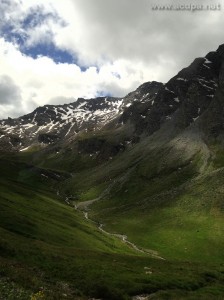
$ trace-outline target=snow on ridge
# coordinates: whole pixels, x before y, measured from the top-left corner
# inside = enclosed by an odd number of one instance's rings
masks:
[[[209,64],[213,63],[205,57],[204,59],[205,59],[204,63]]]
[[[53,121],[51,121],[48,125],[49,127],[48,132],[50,132],[55,125]]]
[[[56,107],[53,108],[56,115],[57,117],[58,112]]]
[[[128,107],[132,105],[133,101],[125,104],[126,98],[111,98],[107,97],[98,101],[92,101],[84,100],[74,105],[69,104],[61,106],[53,106],[41,108],[26,118],[21,118],[19,122],[15,122],[15,125],[9,125],[1,122],[1,126],[4,131],[3,133],[6,135],[13,133],[17,135],[22,140],[25,138],[24,142],[19,146],[20,151],[24,151],[28,149],[26,140],[28,139],[31,143],[36,143],[40,134],[52,134],[60,136],[68,137],[79,132],[79,131],[88,130],[89,124],[91,128],[94,127],[93,130],[99,129],[116,118]],[[147,116],[142,115],[142,119]],[[47,144],[53,143],[46,141]],[[144,97],[149,96],[146,93]],[[4,135],[0,135],[2,139]],[[140,101],[138,98],[136,101]]]
[[[67,132],[65,135],[66,136],[69,134],[72,128],[75,124],[76,123],[72,123]]]
[[[31,123],[34,123],[35,121],[35,117],[36,119],[37,111],[34,115],[33,119],[32,119]]]
[[[200,78],[198,78],[199,83],[201,84],[201,81],[208,84],[212,84],[216,89],[218,87],[217,83],[213,80],[209,79],[211,80],[207,80]]]
[[[27,150],[32,146],[30,146],[20,149],[20,152],[22,152]]]
[[[86,105],[87,103],[85,100],[84,102],[80,104],[77,108],[79,108],[79,109]]]
[[[202,65],[208,69],[210,69],[210,67],[205,64]]]
[[[188,80],[184,78],[179,77],[175,80],[182,81],[186,81],[184,82],[188,81]]]
[[[198,116],[194,118],[193,117],[193,122],[194,122],[200,117]]]
[[[23,124],[21,125],[24,129],[28,129],[35,126],[35,125],[31,123],[26,123],[28,124]]]
[[[207,86],[209,85],[204,84],[199,81],[199,84],[207,89],[214,90],[216,88],[212,87]]]
[[[175,94],[176,93],[170,90],[166,87],[165,86],[165,90],[171,93]]]

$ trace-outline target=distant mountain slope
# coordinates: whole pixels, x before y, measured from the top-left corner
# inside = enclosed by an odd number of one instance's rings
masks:
[[[9,118],[0,122],[0,149],[5,150],[21,150],[33,144],[51,144],[63,139],[74,138],[78,132],[86,132],[98,130],[119,116],[130,106],[136,102],[144,103],[151,100],[162,84],[160,83],[153,82],[151,83],[146,83],[141,86],[134,92],[123,98],[102,97],[91,99],[86,99],[80,98],[75,102],[69,104],[59,105],[47,105],[37,108],[36,110],[29,114],[16,119],[11,119]]]

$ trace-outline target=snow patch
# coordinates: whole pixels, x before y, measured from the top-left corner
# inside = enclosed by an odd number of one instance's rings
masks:
[[[40,175],[46,178],[47,178],[49,177],[44,174],[42,174]]]
[[[206,58],[205,59],[204,57],[205,61],[204,63],[209,64],[213,63]]]
[[[193,118],[193,122],[194,122],[200,117],[198,116],[195,118]]]
[[[21,149],[20,148],[20,152],[22,152],[27,150],[32,146],[28,146],[28,147]]]
[[[174,92],[170,90],[166,87],[165,86],[165,90],[171,93],[176,94]]]
[[[189,80],[182,78],[180,77],[175,80],[181,81],[185,81],[185,82]]]
[[[208,69],[210,69],[210,67],[204,64],[202,65]]]
[[[127,108],[131,106],[131,103],[129,103],[124,106],[127,107]]]

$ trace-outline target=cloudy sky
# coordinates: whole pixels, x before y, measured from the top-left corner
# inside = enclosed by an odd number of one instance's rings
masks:
[[[154,80],[166,82],[182,68],[186,66],[196,57],[205,55],[211,50],[216,50],[218,46],[224,42],[224,0],[192,0],[191,4],[188,0],[64,0],[0,0],[0,118],[15,117],[29,112],[39,106],[46,104],[60,104],[72,102],[79,97],[93,97],[101,95],[123,96],[136,88],[144,82]],[[171,9],[155,9],[155,5],[173,5]],[[203,5],[203,9],[196,9],[194,5]]]

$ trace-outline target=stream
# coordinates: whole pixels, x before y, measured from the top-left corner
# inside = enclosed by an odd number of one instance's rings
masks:
[[[100,197],[95,199],[83,202],[78,203],[78,204],[73,201],[73,205],[75,209],[83,213],[84,216],[86,220],[95,224],[101,232],[107,235],[112,236],[118,238],[123,242],[127,244],[130,248],[132,248],[136,251],[150,255],[151,257],[163,260],[165,260],[165,259],[159,256],[156,252],[156,251],[145,249],[140,248],[132,242],[128,241],[128,237],[125,235],[115,233],[111,233],[107,231],[103,228],[104,226],[104,224],[95,222],[95,221],[89,218],[88,213],[86,210],[90,208],[87,208],[95,202],[100,200],[102,198]]]
[[[110,233],[103,228],[104,224],[99,223],[89,218],[88,212],[86,210],[90,208],[88,207],[94,203],[94,202],[98,201],[103,197],[99,197],[95,199],[82,202],[78,203],[75,203],[77,202],[69,200],[73,197],[66,197],[64,201],[69,205],[74,207],[74,209],[82,213],[83,213],[85,219],[89,222],[93,223],[97,226],[98,230],[107,235],[118,238],[119,239],[124,243],[128,245],[131,248],[138,252],[140,252],[149,255],[154,258],[158,259],[165,260],[164,258],[158,255],[156,251],[148,249],[144,249],[140,248],[132,242],[128,241],[128,237],[125,235],[114,233]],[[60,196],[60,192],[58,190],[56,195]]]

